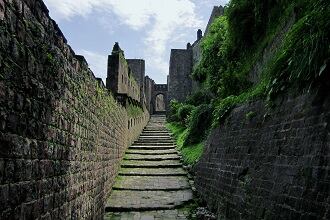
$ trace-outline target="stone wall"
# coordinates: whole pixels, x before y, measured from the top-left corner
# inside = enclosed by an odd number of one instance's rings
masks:
[[[107,88],[112,91],[114,95],[121,95],[127,96],[139,102],[141,101],[141,87],[136,80],[135,75],[132,71],[128,64],[127,60],[125,59],[124,52],[116,42],[113,48],[112,54],[108,56],[107,84]]]
[[[145,68],[145,61],[141,59],[127,59],[128,64],[131,70],[134,77],[139,85],[140,89],[140,94],[145,94],[144,93],[144,86]],[[140,99],[141,104],[143,104],[145,97],[142,95],[141,95]]]
[[[169,78],[168,99],[171,100],[175,99],[180,102],[185,101],[186,97],[191,94],[192,82],[191,74],[192,72],[192,47],[185,49],[172,49],[171,52],[170,59]]]
[[[154,88],[155,84],[154,80],[153,80],[148,76],[146,76],[145,79],[145,84],[144,93],[146,101],[146,106],[149,112],[152,113],[152,105],[151,105],[153,93]]]
[[[147,112],[134,118],[129,118],[125,109],[118,104],[101,82],[96,80],[83,57],[75,55],[71,48],[66,43],[65,38],[56,24],[48,15],[48,11],[41,0],[0,0],[0,188],[0,219],[102,219],[104,204],[111,188],[125,150],[130,142],[134,140],[147,122],[149,117]]]
[[[327,95],[314,95],[308,94],[295,98],[288,98],[277,102],[273,109],[266,108],[263,102],[256,102],[239,107],[233,110],[222,125],[213,131],[207,141],[206,148],[201,160],[195,167],[197,188],[200,194],[210,207],[218,213],[220,219],[330,219],[330,177],[329,173],[330,163],[330,93],[326,89]]]

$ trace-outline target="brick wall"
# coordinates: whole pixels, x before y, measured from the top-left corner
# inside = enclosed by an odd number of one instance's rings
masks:
[[[118,104],[105,88],[103,84],[96,80],[82,56],[76,56],[67,44],[65,39],[55,22],[49,18],[47,10],[41,0],[0,0],[0,219],[102,219],[103,207],[111,188],[124,152],[130,142],[135,139],[148,120],[149,116],[147,112],[134,118],[129,118],[125,109]],[[128,122],[133,120],[129,130]]]
[[[330,176],[329,172],[330,144],[330,98],[328,90],[326,95],[305,95],[295,98],[290,98],[277,102],[274,108],[266,108],[262,102],[257,102],[235,108],[222,125],[213,131],[207,142],[205,151],[200,162],[196,165],[196,184],[201,196],[218,214],[220,219],[330,219]]]

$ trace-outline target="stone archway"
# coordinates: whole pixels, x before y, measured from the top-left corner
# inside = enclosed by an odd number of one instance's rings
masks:
[[[164,94],[160,93],[157,96],[156,94],[155,101],[155,112],[166,112],[166,105],[165,100],[166,102]]]
[[[165,114],[168,108],[168,85],[166,84],[155,84],[153,89],[153,93],[151,103],[152,114]],[[160,105],[164,105],[163,111],[159,110]],[[162,96],[161,100],[160,98],[159,100],[159,96]],[[161,103],[159,105],[159,102],[163,102]]]

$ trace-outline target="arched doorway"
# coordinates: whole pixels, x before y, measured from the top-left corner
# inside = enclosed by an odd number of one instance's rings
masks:
[[[166,112],[166,105],[165,100],[166,102],[165,97],[165,95],[161,93],[157,95],[156,94],[155,101],[155,107],[154,105],[155,110],[154,108],[156,114],[158,113],[162,113]]]
[[[155,84],[152,92],[151,107],[151,114],[166,114],[166,112],[168,108],[168,88],[167,84]]]

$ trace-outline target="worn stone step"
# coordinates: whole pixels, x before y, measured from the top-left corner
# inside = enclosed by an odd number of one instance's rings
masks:
[[[173,210],[161,210],[141,211],[120,212],[107,212],[104,216],[104,220],[124,220],[122,219],[129,220],[150,220],[148,219],[155,220],[188,220],[189,212],[188,210],[184,209],[175,209]]]
[[[153,140],[166,141],[170,140],[173,141],[172,137],[168,136],[167,137],[151,136],[147,137],[145,136],[141,136],[137,139],[140,140],[144,140],[148,141]]]
[[[174,143],[173,139],[171,138],[140,138],[135,141],[137,142],[141,142],[141,143],[145,142],[147,143],[151,142],[162,143]]]
[[[140,142],[139,143],[135,143],[131,145],[134,146],[174,146],[174,143],[165,143],[159,142],[161,143],[157,142],[153,143],[143,142],[144,143]]]
[[[120,175],[129,176],[172,176],[186,176],[187,174],[183,168],[121,168],[119,172]]]
[[[180,160],[180,156],[179,156],[176,154],[172,154],[154,155],[148,155],[130,154],[126,154],[124,159],[127,160],[148,160],[152,161],[167,160]]]
[[[164,132],[164,133],[169,131],[165,128],[146,128],[142,131],[145,132],[157,132],[161,133]]]
[[[142,135],[138,138],[141,139],[154,139],[165,140],[169,139],[173,140],[171,136],[167,135],[167,136],[162,135],[164,136],[156,136],[152,135],[154,136],[148,136]]]
[[[187,177],[181,176],[174,176],[176,177],[171,176],[167,177],[168,176],[118,176],[115,184],[113,187],[114,190],[126,190],[147,191],[145,190],[152,191],[156,190],[169,191],[173,191],[178,190],[189,189],[190,187]]]
[[[173,160],[155,161],[136,161],[124,160],[121,165],[121,167],[126,168],[177,168],[182,167],[182,165],[179,160]]]
[[[150,140],[148,141],[144,140],[142,141],[138,140],[136,141],[135,141],[133,145],[155,145],[159,146],[168,145],[174,145],[175,143],[171,140],[166,141],[156,140]]]
[[[169,138],[165,139],[164,137],[164,139],[154,138],[140,138],[134,142],[143,143],[167,143],[171,144],[176,143],[172,140],[174,139]]]
[[[107,202],[105,209],[106,212],[113,211],[138,211],[157,210],[161,210],[174,209],[183,205],[193,199],[193,194],[191,190],[169,191],[141,191],[119,190],[113,190],[110,197]]]
[[[163,136],[172,137],[170,134],[166,133],[142,133],[141,136],[150,138],[159,136]]]
[[[137,145],[133,145],[135,146],[132,146],[128,149],[137,150],[164,150],[175,149],[175,146],[167,146],[163,145],[165,146],[148,145],[143,146]]]
[[[152,116],[150,121],[138,139],[127,151],[117,178],[110,197],[105,208],[106,212],[119,213],[117,216],[110,217],[110,219],[182,219],[188,219],[179,217],[177,210],[192,199],[193,195],[187,173],[183,168],[180,160],[181,156],[176,149],[176,145],[170,133],[165,126],[165,117],[156,117]],[[161,215],[144,215],[143,213],[157,212],[162,211]],[[169,211],[169,214],[165,214],[165,210]]]
[[[141,135],[140,134],[139,139],[148,139],[146,140],[150,139],[154,139],[165,140],[171,139],[172,141],[172,137],[169,135],[165,135],[153,136],[149,136]]]
[[[173,154],[177,154],[177,152],[174,148],[172,149],[159,149],[157,148],[156,150],[146,149],[128,149],[126,153],[127,155],[130,154],[149,155],[160,155]]]
[[[162,132],[167,131],[168,132],[169,131],[166,127],[162,126],[160,127],[146,127],[142,130],[145,132],[145,131],[149,131],[153,132],[158,131]]]

